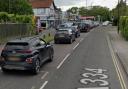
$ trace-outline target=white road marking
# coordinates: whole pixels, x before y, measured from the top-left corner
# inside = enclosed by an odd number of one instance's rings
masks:
[[[79,46],[79,42],[77,45],[73,47],[73,51],[74,50]]]
[[[81,38],[80,42],[82,42],[84,39],[85,38]]]
[[[66,56],[57,67],[57,69],[59,69],[65,61],[70,55],[70,53],[66,55]]]
[[[117,58],[114,53],[110,40],[108,36],[107,35],[107,40],[110,51],[114,65],[119,79],[121,87],[123,88],[121,89],[127,89],[127,87],[124,81],[124,80],[123,76],[119,67],[119,65],[117,61]]]
[[[1,66],[0,69],[1,71]]]
[[[35,85],[34,87],[33,85],[31,89],[35,89]]]
[[[109,87],[95,87],[93,88],[76,88],[79,89],[109,89]]]
[[[42,80],[47,76],[49,72],[46,72],[41,78]]]
[[[91,69],[93,68],[85,68],[85,70],[96,73],[101,74],[104,72],[108,71],[104,69],[102,69],[97,68],[99,69],[93,69],[95,68]]]
[[[39,88],[41,89],[45,89],[43,88],[47,85],[48,81],[43,82],[45,83]]]
[[[98,82],[102,83],[97,86],[108,86],[109,85],[108,81],[97,79],[94,80],[85,78],[86,79],[82,79],[81,78],[80,83],[87,85],[90,83],[95,83],[95,85],[97,81]]]
[[[100,76],[99,79],[108,79],[108,75],[103,74],[99,74],[87,73],[83,73],[82,76],[86,78],[89,78],[91,76],[95,77],[96,76]]]

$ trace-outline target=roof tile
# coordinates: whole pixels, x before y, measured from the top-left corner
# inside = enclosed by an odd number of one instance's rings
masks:
[[[53,0],[30,0],[30,2],[33,8],[49,8],[53,2]]]

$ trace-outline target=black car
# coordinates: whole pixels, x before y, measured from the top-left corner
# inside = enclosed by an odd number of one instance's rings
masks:
[[[73,23],[73,26],[72,24],[73,29],[75,32],[75,36],[77,39],[80,35],[80,29],[78,29],[78,25]]]
[[[90,25],[85,23],[80,23],[82,24],[79,24],[78,28],[80,31],[81,32],[88,32],[90,29]]]
[[[2,71],[5,72],[8,70],[14,69],[17,70],[29,70],[33,72],[35,74],[39,73],[40,67],[44,62],[48,61],[52,61],[53,59],[54,52],[53,47],[49,44],[51,43],[46,43],[44,40],[37,37],[31,37],[29,38],[24,38],[18,39],[11,41],[7,42],[7,43],[4,48],[4,49],[1,54],[1,57],[0,62]]]
[[[58,25],[56,29],[57,30],[59,30],[59,28],[65,28],[69,26],[65,23]]]
[[[54,37],[54,41],[56,45],[57,44],[61,42],[67,42],[71,44],[74,40],[75,42],[75,31],[71,29],[73,28],[71,27],[67,27],[63,28],[59,28],[56,33]]]

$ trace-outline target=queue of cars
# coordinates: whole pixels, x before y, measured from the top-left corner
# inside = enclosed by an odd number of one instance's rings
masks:
[[[54,35],[54,40],[55,44],[57,44],[61,42],[62,44],[62,42],[66,42],[70,44],[74,41],[76,41],[74,40],[80,36],[80,32],[88,32],[93,28],[99,25],[98,22],[93,22],[92,24],[92,21],[87,20],[89,21],[75,22],[66,22],[62,24],[59,25],[56,30],[57,30],[55,36]]]
[[[0,58],[0,65],[3,72],[7,72],[9,70],[13,70],[11,69],[18,70],[28,70],[32,72],[34,74],[38,74],[40,70],[40,68],[46,61],[51,62],[53,59],[54,55],[54,51],[53,46],[49,43],[45,42],[44,40],[39,37],[26,37],[28,38],[23,38],[11,40],[12,41],[7,42],[3,50],[2,51]],[[54,41],[56,45],[57,44],[61,42],[65,42],[70,44],[74,41],[80,36],[80,32],[87,32],[91,30],[91,28],[96,27],[85,22],[67,22],[62,24],[61,24],[57,27],[56,32],[54,37]]]

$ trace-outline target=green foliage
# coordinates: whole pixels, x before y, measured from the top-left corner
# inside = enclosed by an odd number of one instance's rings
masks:
[[[33,24],[32,21],[33,18],[32,15],[21,15],[9,14],[6,12],[0,12],[0,23],[6,23],[4,22],[11,23],[29,23]]]
[[[78,7],[73,7],[67,10],[67,12],[69,12],[73,14],[77,14],[78,10]]]
[[[127,16],[128,15],[128,7],[124,1],[121,0],[118,5],[116,6],[116,8],[112,9],[112,11],[111,11],[111,16],[113,16],[114,17],[114,21],[113,21],[114,23],[112,24],[117,25],[119,19],[118,18],[120,18],[120,16]],[[119,11],[119,14],[118,14],[118,11]],[[119,16],[119,17],[118,17]]]
[[[80,16],[95,16],[95,17],[100,16],[101,18],[104,22],[105,20],[110,20],[110,12],[109,9],[105,7],[101,7],[101,6],[94,6],[87,9],[86,7],[80,7],[80,8],[77,8],[77,7],[72,7],[71,9],[67,10],[68,12],[71,12],[72,14],[76,14],[77,12],[79,12],[79,14]],[[73,11],[75,11],[73,12]],[[79,11],[78,11],[79,10]],[[75,13],[74,13],[75,12]]]
[[[128,16],[122,16],[120,19],[120,24],[119,22],[120,27],[119,25],[121,33],[123,37],[127,40],[128,40]]]
[[[24,15],[28,15],[33,14],[32,6],[29,4],[28,0],[0,0],[0,12],[8,12],[9,14],[13,14],[11,13],[15,14]]]
[[[0,22],[5,22],[9,21],[10,17],[9,19],[8,13],[4,12],[0,12]]]
[[[79,14],[82,16],[86,16],[87,14],[87,9],[84,7],[80,7],[79,10]]]
[[[52,35],[47,34],[43,36],[42,39],[45,40],[46,43],[50,42],[54,40],[54,36]]]
[[[93,16],[97,17],[99,14],[101,17],[102,21],[110,20],[110,12],[108,8],[99,6],[94,6],[89,10],[88,9],[87,13],[89,16]]]

